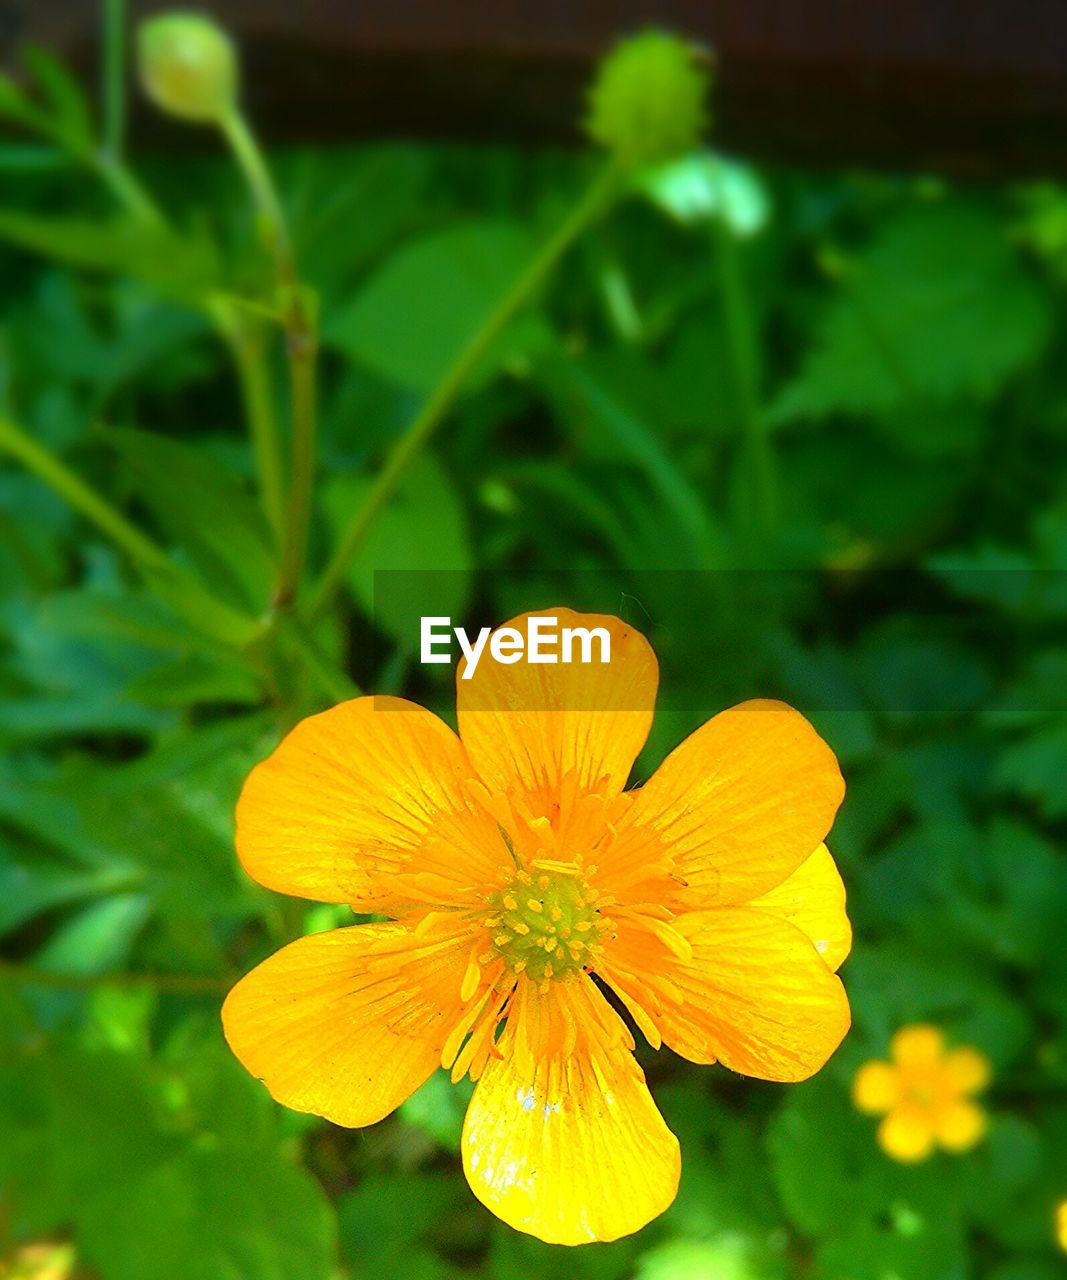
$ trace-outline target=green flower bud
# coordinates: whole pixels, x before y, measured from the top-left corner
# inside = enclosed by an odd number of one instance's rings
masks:
[[[589,112],[585,124],[589,136],[631,168],[666,161],[697,147],[708,124],[706,100],[711,75],[698,61],[698,49],[679,37],[654,29],[620,41],[602,60],[589,93]]]
[[[141,82],[149,98],[164,111],[185,120],[200,123],[217,123],[234,107],[238,75],[235,47],[227,34],[207,16],[178,12],[159,16],[143,22],[138,30],[138,66]]]

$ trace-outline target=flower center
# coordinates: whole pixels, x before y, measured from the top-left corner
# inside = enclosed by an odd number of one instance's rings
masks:
[[[535,863],[534,871],[519,870],[511,883],[488,898],[489,914],[484,923],[491,933],[493,951],[502,957],[514,974],[525,972],[534,981],[545,981],[562,977],[590,966],[605,923],[598,908],[599,894],[587,885],[578,868],[556,863],[558,870],[538,870]]]
[[[908,1088],[908,1094],[912,1102],[922,1108],[928,1109],[934,1106],[938,1099],[937,1091],[932,1083],[927,1081],[913,1081]]]

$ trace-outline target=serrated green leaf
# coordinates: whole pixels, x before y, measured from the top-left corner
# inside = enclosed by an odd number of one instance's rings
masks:
[[[1051,330],[1049,299],[1018,263],[1001,224],[980,206],[954,201],[938,205],[911,207],[884,228],[855,263],[815,334],[814,344],[798,376],[784,390],[772,412],[775,420],[819,419],[838,413],[863,415],[928,411],[923,405],[959,396],[989,398],[1012,375],[1039,356]]]
[[[203,582],[235,607],[258,613],[267,607],[275,569],[269,526],[260,508],[232,473],[201,449],[165,436],[132,429],[110,429],[105,437],[129,465],[139,494],[169,534],[188,555]]]

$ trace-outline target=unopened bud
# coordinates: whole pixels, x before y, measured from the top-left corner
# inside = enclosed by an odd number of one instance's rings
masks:
[[[171,13],[152,18],[141,25],[138,32],[138,66],[141,82],[149,98],[164,111],[185,120],[201,123],[217,123],[233,108],[237,90],[238,71],[234,44],[225,32],[208,17],[192,13]]]
[[[650,30],[620,41],[601,61],[589,94],[589,113],[585,123],[589,136],[631,168],[666,161],[697,147],[708,124],[706,100],[710,79],[709,71],[698,63],[699,49],[681,38],[660,30]]]

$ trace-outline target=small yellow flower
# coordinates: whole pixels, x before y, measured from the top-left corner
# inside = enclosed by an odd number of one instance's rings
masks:
[[[971,1095],[981,1092],[989,1083],[991,1072],[987,1057],[971,1046],[946,1049],[942,1032],[934,1026],[919,1024],[903,1028],[891,1039],[890,1062],[870,1061],[859,1069],[853,1083],[853,1100],[860,1111],[885,1116],[878,1130],[878,1141],[888,1155],[904,1163],[924,1160],[937,1145],[952,1153],[971,1149],[984,1135],[987,1123],[985,1111],[971,1100]]]
[[[1067,1198],[1058,1204],[1055,1215],[1056,1235],[1057,1241],[1060,1247],[1063,1251],[1067,1252]]]
[[[849,1028],[849,1006],[836,972],[851,946],[842,885],[824,840],[844,791],[835,756],[801,715],[779,702],[750,702],[720,713],[682,742],[638,792],[623,789],[651,724],[659,673],[645,638],[615,618],[549,611],[565,627],[603,628],[610,636],[610,665],[481,664],[457,680],[459,735],[422,707],[396,698],[360,698],[303,721],[249,777],[238,805],[237,851],[246,870],[268,888],[389,918],[299,939],[239,981],[222,1009],[225,1033],[235,1054],[281,1103],[355,1128],[387,1116],[440,1066],[477,1081],[461,1138],[464,1169],[476,1196],[507,1223],[552,1243],[614,1239],[637,1230],[672,1203],[680,1174],[679,1148],[646,1087],[630,1030],[603,993],[607,986],[655,1049],[664,1043],[688,1059],[779,1082],[806,1079],[822,1066]]]

